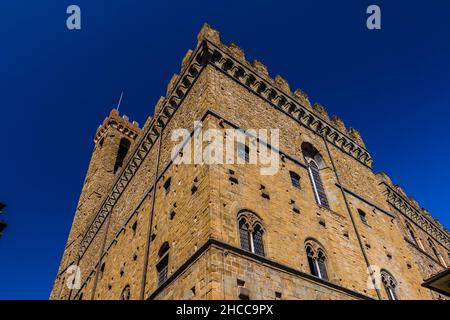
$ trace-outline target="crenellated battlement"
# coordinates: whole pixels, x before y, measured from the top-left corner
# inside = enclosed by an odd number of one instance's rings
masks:
[[[327,140],[368,167],[372,167],[372,159],[360,135],[356,130],[349,132],[341,120],[337,126],[329,117],[325,107],[316,102],[312,107],[307,95],[297,88],[292,94],[290,83],[278,74],[272,79],[266,66],[256,59],[250,64],[245,58],[245,51],[233,43],[227,46],[221,42],[219,32],[208,25],[204,24],[198,35],[198,45],[196,51],[203,65],[210,64],[239,82],[248,89],[270,103],[276,108],[289,115],[303,125],[320,135],[324,135]]]
[[[377,172],[376,176],[381,184],[385,186],[385,193],[387,202],[389,203],[399,211],[417,223],[422,228],[437,240],[444,244],[446,246],[450,246],[450,235],[448,230],[442,226],[440,222],[431,216],[431,215],[426,209],[422,208],[416,200],[410,196],[408,196],[402,187],[393,183],[390,177],[385,172]]]
[[[102,138],[109,127],[112,127],[134,140],[139,136],[142,130],[139,128],[139,124],[135,121],[130,122],[130,121],[127,115],[120,116],[118,111],[114,107],[111,111],[108,117],[105,118],[103,122],[98,128],[95,135],[94,142],[95,144]]]

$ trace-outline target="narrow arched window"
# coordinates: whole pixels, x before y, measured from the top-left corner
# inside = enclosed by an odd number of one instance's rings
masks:
[[[446,263],[442,256],[437,250],[434,244],[430,238],[428,238],[428,242],[431,249],[432,249],[433,253],[437,259],[443,266],[447,267]]]
[[[319,272],[319,277],[323,279],[328,280],[328,277],[326,267],[326,258],[322,251],[319,251],[317,259],[318,268]]]
[[[414,232],[412,228],[409,223],[406,223],[406,227],[408,234],[409,237],[412,242],[413,240],[413,243],[417,246],[419,246],[419,244],[416,237]]]
[[[320,174],[319,168],[315,162],[311,160],[308,164],[308,168],[314,191],[318,204],[325,207],[329,207],[328,201],[322,181]]]
[[[260,225],[258,224],[255,225],[253,232],[253,239],[254,253],[261,256],[264,256],[263,234],[263,231]]]
[[[129,285],[126,285],[122,291],[120,298],[122,300],[130,300],[131,296],[131,292],[130,287]]]
[[[251,242],[250,238],[249,227],[245,218],[241,218],[239,222],[239,230],[240,234],[241,248],[247,251],[251,251],[251,249],[250,242]]]
[[[129,150],[131,144],[130,140],[126,139],[127,138],[122,138],[120,141],[118,150],[114,167],[114,173],[116,173],[118,169],[122,167],[123,163],[124,160]]]
[[[306,251],[308,260],[308,264],[310,269],[311,274],[315,276],[318,276],[318,271],[317,266],[315,260],[315,256],[314,251],[310,246],[306,246]]]
[[[169,251],[169,246],[168,242],[165,242],[160,248],[158,253],[159,259],[159,260],[156,266],[157,271],[158,285],[159,286],[163,284],[167,279],[168,273]]]
[[[391,274],[384,270],[381,270],[381,278],[384,288],[389,300],[398,300],[398,297],[396,292],[397,284],[396,280],[395,280]]]
[[[240,237],[241,248],[245,250],[256,254],[261,256],[265,256],[264,243],[264,230],[258,218],[253,213],[249,212],[241,212],[238,216],[239,235]]]
[[[323,250],[317,242],[311,240],[306,242],[305,248],[307,256],[309,266],[311,274],[317,277],[325,280],[329,279],[326,265],[327,261],[326,256]]]
[[[322,158],[320,154],[311,144],[307,143],[302,143],[302,151],[307,165],[310,178],[313,190],[316,200],[319,205],[324,207],[329,208],[329,205],[323,182],[321,176],[320,169],[324,167],[324,163]]]

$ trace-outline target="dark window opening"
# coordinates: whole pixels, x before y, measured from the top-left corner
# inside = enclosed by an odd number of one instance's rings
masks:
[[[265,256],[264,243],[264,231],[261,225],[251,213],[246,213],[238,219],[239,233],[241,248],[245,250],[261,256]]]
[[[359,209],[358,208],[358,212],[360,219],[364,224],[369,225],[368,222],[367,218],[366,213]]]
[[[166,196],[170,191],[171,185],[171,178],[169,178],[165,181],[164,186]]]
[[[158,286],[160,286],[167,280],[168,274],[169,251],[169,246],[168,242],[164,242],[164,243],[160,248],[158,252],[158,255],[160,259],[160,261],[158,262],[156,267],[157,271]]]
[[[116,173],[118,169],[122,167],[123,163],[124,160],[129,150],[131,143],[128,139],[124,138],[123,137],[120,141],[119,148],[117,153],[116,160],[114,168],[114,173]]]
[[[240,234],[241,248],[247,251],[251,251],[250,244],[250,234],[249,232],[247,223],[245,219],[241,219],[239,222],[239,230]]]
[[[258,255],[263,256],[265,255],[264,251],[263,238],[263,231],[260,225],[256,225],[253,232],[253,239],[254,253]]]
[[[158,264],[156,268],[157,268],[158,278],[158,286],[160,286],[167,280],[168,270],[168,253]]]
[[[132,226],[133,237],[137,236],[136,235],[137,229],[137,221],[135,221]]]
[[[293,186],[300,189],[300,176],[294,172],[290,171],[289,173],[290,173],[291,182]]]
[[[310,243],[306,246],[306,250],[309,268],[312,275],[322,279],[327,280],[329,279],[328,276],[326,265],[326,257],[323,251],[319,248],[313,249],[313,248]]]

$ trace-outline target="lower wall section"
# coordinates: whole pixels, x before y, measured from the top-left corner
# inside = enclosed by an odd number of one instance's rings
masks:
[[[316,299],[325,300],[330,299],[334,300],[367,299],[371,298],[356,292],[322,280],[267,259],[259,257],[227,244],[211,239],[206,243],[158,289],[150,295],[149,299],[218,299],[233,300],[242,298],[246,295],[253,300],[290,299]]]

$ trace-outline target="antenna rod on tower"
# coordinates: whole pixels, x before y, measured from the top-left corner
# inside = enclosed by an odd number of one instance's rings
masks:
[[[120,97],[117,107],[117,111],[119,111],[120,106],[123,96],[123,92],[122,90]]]

